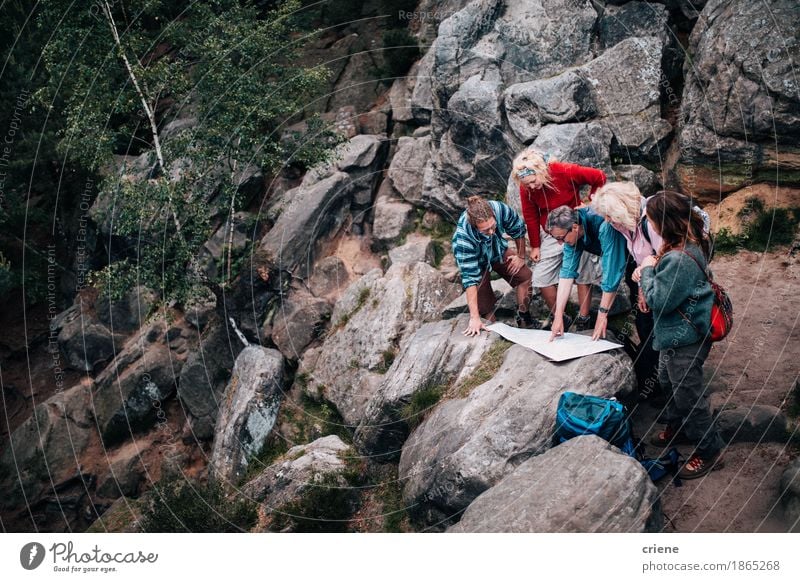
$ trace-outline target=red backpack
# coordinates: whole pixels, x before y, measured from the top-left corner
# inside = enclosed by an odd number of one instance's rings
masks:
[[[711,318],[710,327],[708,335],[712,342],[717,342],[722,340],[729,334],[733,324],[733,310],[732,303],[728,294],[719,284],[715,283],[709,274],[707,268],[703,268],[694,256],[682,249],[682,252],[690,257],[697,265],[705,275],[711,286],[714,296],[711,312]],[[678,309],[681,316],[694,327],[699,332],[689,318]]]

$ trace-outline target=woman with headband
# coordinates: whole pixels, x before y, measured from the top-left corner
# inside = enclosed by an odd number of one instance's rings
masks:
[[[521,207],[532,249],[530,257],[534,264],[532,286],[540,288],[543,299],[552,312],[545,330],[551,326],[556,302],[558,281],[562,263],[562,246],[544,230],[549,212],[561,206],[568,206],[573,209],[583,205],[580,193],[581,188],[587,185],[590,189],[589,196],[606,183],[606,176],[601,170],[558,161],[543,153],[530,148],[522,151],[513,161],[512,178],[519,187]],[[599,282],[601,274],[597,258],[585,253],[578,268],[579,275],[576,281],[578,285],[579,315],[576,321],[576,331],[583,331],[590,326],[591,285]],[[565,332],[570,328],[571,319],[565,315],[563,319]]]

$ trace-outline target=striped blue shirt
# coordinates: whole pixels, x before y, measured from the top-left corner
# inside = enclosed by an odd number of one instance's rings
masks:
[[[525,238],[526,232],[525,224],[521,217],[507,205],[501,202],[489,200],[489,203],[493,211],[497,225],[495,233],[491,236],[481,234],[475,227],[470,224],[466,210],[460,216],[455,232],[452,238],[452,249],[461,273],[462,284],[465,289],[479,284],[484,273],[489,269],[491,264],[502,261],[509,244],[503,237],[505,233],[513,239]]]

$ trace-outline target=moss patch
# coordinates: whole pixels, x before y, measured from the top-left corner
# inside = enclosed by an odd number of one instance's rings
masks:
[[[506,352],[513,344],[505,340],[501,339],[491,346],[482,358],[480,363],[466,380],[459,385],[454,387],[455,393],[452,395],[458,398],[463,398],[469,395],[474,388],[490,380],[497,372],[500,368],[504,360]]]
[[[409,427],[409,431],[413,431],[422,421],[426,413],[440,401],[447,389],[447,386],[433,382],[432,384],[424,387],[420,390],[414,393],[409,403],[404,406],[401,412],[403,419]]]

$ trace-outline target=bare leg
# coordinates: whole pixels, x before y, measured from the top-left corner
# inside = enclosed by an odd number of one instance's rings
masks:
[[[540,290],[542,296],[544,300],[551,312],[553,312],[555,308],[556,301],[557,295],[557,286],[553,285],[546,287],[542,287]]]
[[[579,302],[579,314],[584,317],[588,315],[590,310],[592,285],[590,284],[577,284],[577,290]]]
[[[524,311],[528,309],[531,290],[531,282],[529,278],[528,280],[518,285],[515,290],[519,310]]]

